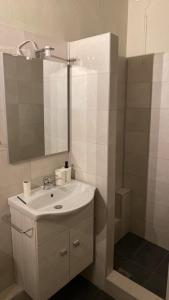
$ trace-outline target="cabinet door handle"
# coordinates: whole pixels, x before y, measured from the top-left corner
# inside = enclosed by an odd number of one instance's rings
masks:
[[[80,241],[79,240],[75,240],[73,243],[73,247],[78,247],[80,245]]]
[[[67,255],[67,249],[63,249],[60,251],[60,255],[63,256]]]

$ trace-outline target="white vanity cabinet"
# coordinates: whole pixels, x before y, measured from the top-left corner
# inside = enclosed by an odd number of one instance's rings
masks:
[[[37,220],[33,220],[17,211],[15,208],[11,207],[11,220],[13,224],[24,231],[30,228],[34,229],[26,233],[20,233],[13,229],[12,228],[13,251],[17,280],[18,282],[29,295],[35,300],[46,300],[54,294],[74,277],[81,272],[92,263],[93,259],[93,200],[90,204],[79,210],[69,215],[55,216],[46,216]]]

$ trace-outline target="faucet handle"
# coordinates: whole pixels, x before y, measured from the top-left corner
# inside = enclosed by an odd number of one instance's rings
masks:
[[[43,179],[43,184],[49,184],[50,183],[50,179],[49,176],[44,176]]]
[[[48,189],[53,186],[55,185],[55,177],[52,175],[47,176],[43,177],[43,187],[44,189]]]

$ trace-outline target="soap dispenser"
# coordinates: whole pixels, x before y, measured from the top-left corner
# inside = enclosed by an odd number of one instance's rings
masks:
[[[65,171],[65,175],[66,183],[69,183],[71,180],[71,167],[69,166],[69,162],[67,161],[65,161],[65,166],[64,167]]]

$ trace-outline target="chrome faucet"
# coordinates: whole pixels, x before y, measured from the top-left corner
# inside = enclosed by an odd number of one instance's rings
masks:
[[[47,176],[43,177],[43,189],[46,190],[51,188],[54,187],[55,183],[55,176]]]

